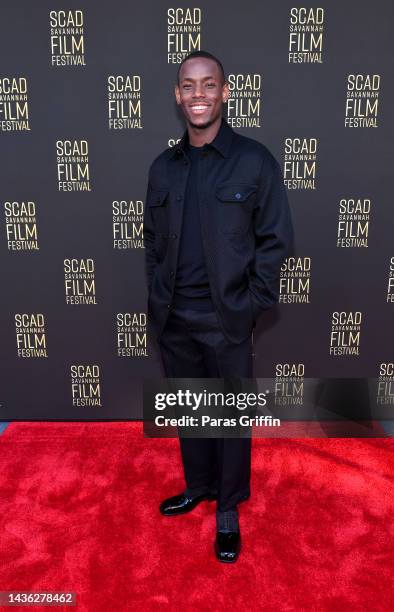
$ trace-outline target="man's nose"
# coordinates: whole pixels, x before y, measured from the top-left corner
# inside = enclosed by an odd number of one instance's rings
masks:
[[[203,89],[203,85],[197,85],[195,86],[194,95],[196,97],[202,97],[204,94]]]

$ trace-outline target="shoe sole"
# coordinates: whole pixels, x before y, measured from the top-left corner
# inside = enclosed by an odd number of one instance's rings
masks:
[[[237,557],[233,560],[226,560],[220,559],[220,558],[216,556],[217,560],[222,563],[229,563],[227,564],[235,563],[238,559],[238,557]]]
[[[180,515],[182,514],[186,514],[194,510],[198,505],[204,501],[213,501],[217,499],[217,496],[207,496],[207,497],[198,502],[193,508],[184,510],[181,510],[169,513],[168,514],[159,509],[159,510],[162,515],[167,517]]]

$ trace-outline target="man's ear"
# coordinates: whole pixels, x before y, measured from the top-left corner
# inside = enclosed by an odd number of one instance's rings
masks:
[[[229,86],[227,82],[225,82],[222,89],[222,99],[223,103],[226,103],[228,99],[229,95]]]
[[[180,104],[180,95],[179,86],[176,84],[175,83],[174,91],[177,104]]]

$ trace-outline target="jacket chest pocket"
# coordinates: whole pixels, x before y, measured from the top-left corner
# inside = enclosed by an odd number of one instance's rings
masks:
[[[169,189],[161,189],[151,188],[147,204],[149,208],[153,223],[155,233],[160,236],[168,235],[168,199]]]
[[[252,215],[255,196],[259,185],[250,183],[226,182],[217,185],[215,193],[218,203],[218,212],[220,228],[223,234],[243,234],[248,230]]]

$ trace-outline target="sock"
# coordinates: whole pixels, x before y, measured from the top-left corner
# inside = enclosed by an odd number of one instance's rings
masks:
[[[236,508],[223,512],[216,510],[216,518],[217,530],[224,533],[233,532],[239,532],[239,527],[238,512]]]

